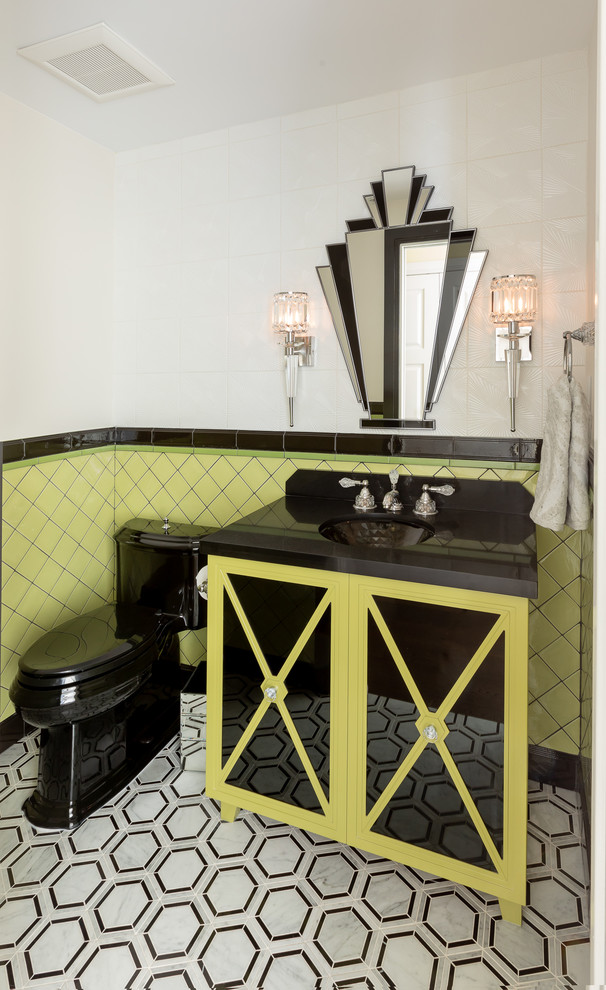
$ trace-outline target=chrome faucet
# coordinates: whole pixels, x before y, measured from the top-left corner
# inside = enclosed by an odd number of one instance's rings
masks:
[[[398,469],[396,468],[389,472],[389,478],[392,486],[390,491],[386,493],[383,499],[382,506],[386,511],[396,512],[401,511],[403,507],[397,488],[397,484],[399,477]]]
[[[354,501],[354,509],[362,511],[368,511],[375,508],[375,499],[369,489],[369,484],[368,479],[359,481],[349,478],[341,478],[338,483],[343,487],[361,486],[361,491],[357,495]]]
[[[422,489],[422,493],[415,505],[414,513],[421,516],[433,515],[437,514],[437,509],[435,501],[430,497],[429,492],[434,492],[448,496],[452,495],[455,490],[453,486],[448,484],[441,486],[431,486],[428,484],[423,484]]]

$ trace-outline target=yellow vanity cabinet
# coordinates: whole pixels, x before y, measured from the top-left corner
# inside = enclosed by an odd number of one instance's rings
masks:
[[[527,601],[520,598],[234,558],[209,557],[209,609],[207,795],[220,801],[223,818],[232,819],[242,807],[495,895],[505,918],[520,924],[525,887],[527,759]]]

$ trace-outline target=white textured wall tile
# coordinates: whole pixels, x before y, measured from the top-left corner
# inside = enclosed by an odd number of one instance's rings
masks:
[[[561,53],[544,57],[541,62],[542,73],[544,77],[551,75],[569,71],[580,70],[588,70],[588,53],[586,49],[577,51]]]
[[[339,181],[347,181],[375,174],[380,175],[381,170],[399,165],[399,110],[395,107],[385,111],[343,119],[339,121],[338,129]]]
[[[228,361],[228,322],[227,313],[213,317],[186,318],[181,321],[180,334],[180,371],[185,372],[227,372],[229,366]]]
[[[136,415],[135,410],[135,388],[138,375],[134,374],[126,374],[119,372],[114,375],[113,387],[112,406],[113,423],[123,423],[134,424]]]
[[[469,371],[468,379],[468,425],[469,435],[493,437],[511,437],[509,406],[505,365]],[[525,366],[521,368],[519,396],[516,405],[516,428],[514,436],[536,436],[536,423],[541,422],[542,404],[542,373],[540,369]]]
[[[139,265],[171,265],[178,264],[181,259],[181,212],[177,210],[164,210],[157,213],[140,215],[137,220],[136,257]]]
[[[138,165],[138,212],[145,213],[158,212],[164,210],[178,210],[181,205],[181,156],[174,155],[166,158],[151,159]]]
[[[587,272],[586,268],[587,240],[586,222],[584,217],[548,221],[544,225],[543,250],[543,287],[545,291],[582,291],[586,289]]]
[[[228,400],[227,429],[281,430],[288,426],[287,404],[283,374],[272,372],[247,371],[231,373],[228,379]]]
[[[443,435],[466,435],[468,428],[467,397],[467,370],[460,368],[452,368],[447,376],[438,401],[434,405],[429,417],[436,420],[436,434]]]
[[[264,254],[280,250],[280,195],[270,195],[241,200],[229,204],[229,256]]]
[[[454,207],[453,218],[453,223],[456,228],[466,228],[468,221],[468,198],[467,194],[468,174],[468,167],[466,163],[449,164],[440,166],[428,166],[426,162],[420,160],[414,163],[418,171],[427,173],[427,184],[435,187],[432,197],[428,204],[429,208],[446,207]]]
[[[468,150],[470,159],[483,158],[494,155],[502,155],[535,150],[540,147],[540,82],[537,74],[536,78],[526,79],[485,90],[474,91],[468,94]]]
[[[341,232],[336,223],[337,209],[337,186],[329,186],[303,190],[297,190],[284,193],[281,198],[282,222],[282,250],[292,250],[302,248],[318,247],[340,238]]]
[[[280,253],[273,253],[231,258],[229,265],[229,314],[266,312],[268,321],[271,319],[271,307],[274,294],[284,288],[280,273]]]
[[[142,267],[138,269],[137,302],[136,315],[141,319],[179,316],[181,301],[181,266],[176,265]]]
[[[225,375],[216,373],[185,373],[180,376],[180,402],[179,425],[184,428],[220,428],[224,426],[227,416],[227,384]]]
[[[178,319],[174,317],[165,319],[151,319],[139,321],[137,328],[137,340],[136,344],[137,364],[138,371],[143,374],[150,373],[175,372],[179,370],[180,327]]]
[[[424,103],[404,106],[400,111],[400,161],[404,164],[415,164],[422,161],[428,165],[440,165],[448,163],[461,162],[466,159],[467,111],[465,94],[459,94]]]
[[[333,185],[337,179],[337,131],[334,123],[286,131],[282,137],[282,189],[286,190]]]
[[[182,212],[181,247],[181,255],[183,262],[201,261],[214,258],[228,257],[228,227],[225,204],[212,203],[190,208]]]
[[[540,151],[536,151],[490,158],[470,163],[468,174],[468,209],[469,223],[481,229],[485,227],[541,219],[541,192],[542,180]]]
[[[588,75],[584,68],[543,77],[542,88],[543,99],[542,110],[543,144],[549,146],[587,140],[588,134]]]
[[[136,163],[116,165],[115,173],[114,192],[115,199],[114,204],[117,217],[123,218],[138,211],[138,188],[139,178],[138,167]]]
[[[468,88],[469,92],[488,89],[524,80],[538,78],[540,74],[540,59],[533,59],[492,68],[481,72],[473,73],[468,76]]]
[[[378,171],[376,174],[356,180],[338,183],[337,223],[339,232],[339,241],[345,241],[346,221],[358,218],[369,218],[369,213],[365,203],[363,197],[372,193],[371,182],[380,180],[382,172]]]
[[[336,414],[336,371],[317,367],[299,369],[297,393],[295,400],[294,429],[312,432],[335,432],[337,419]],[[290,428],[286,422],[286,429]]]
[[[192,151],[182,156],[182,202],[183,208],[226,201],[228,193],[228,150],[226,144]]]
[[[139,237],[139,217],[129,213],[121,214],[116,218],[114,226],[114,265],[117,272],[126,269],[133,270],[140,262],[138,253]]]
[[[268,371],[279,375],[282,371],[284,350],[280,346],[280,337],[273,330],[271,324],[271,314],[268,306],[259,311],[230,315],[229,320],[228,339],[229,373],[252,371]]]
[[[412,86],[399,92],[399,102],[402,107],[419,103],[424,103],[447,98],[460,94],[465,94],[467,90],[467,75],[460,76]]]
[[[181,150],[183,155],[196,151],[220,145],[225,145],[228,141],[228,129],[223,129],[199,135],[195,135],[181,140]]]
[[[135,426],[146,427],[179,427],[179,404],[180,376],[174,372],[166,374],[137,374],[134,387],[135,409]]]
[[[248,141],[234,142],[229,147],[229,196],[231,200],[268,195],[279,192],[281,168],[280,158],[281,154],[281,140],[279,134],[270,134]]]
[[[523,273],[534,274],[540,279],[542,260],[542,224],[538,221],[533,222],[515,223],[498,226],[484,226],[479,229],[474,246],[479,249],[488,248],[489,251],[472,307],[478,298],[484,298],[484,308],[489,309],[489,282],[492,277],[513,273]]]
[[[585,214],[587,207],[587,146],[586,141],[543,149],[543,216],[547,219],[573,217]]]
[[[344,119],[378,113],[397,107],[399,104],[399,94],[395,91],[385,93],[370,97],[342,103],[337,105],[337,115],[339,119]]]
[[[281,118],[281,128],[282,132],[288,131],[301,128],[313,127],[324,124],[328,124],[336,122],[337,116],[337,109],[336,105],[331,105],[286,115]]]
[[[113,359],[115,372],[119,374],[124,374],[128,368],[129,371],[137,367],[137,324],[135,320],[124,322],[116,322],[114,326],[113,347]]]
[[[214,259],[203,262],[186,264],[182,265],[181,302],[181,315],[186,318],[190,317],[223,316],[227,310],[228,300],[228,259]]]
[[[563,333],[577,329],[586,321],[586,310],[587,304],[586,295],[583,291],[571,292],[551,291],[543,287],[542,298],[543,324],[543,367],[563,367]],[[573,357],[575,365],[585,365],[588,353],[588,347],[579,342],[573,342]]]
[[[116,270],[114,274],[114,319],[119,322],[135,320],[137,316],[137,303],[139,287],[137,268],[132,269]]]
[[[230,144],[242,141],[249,141],[275,134],[279,134],[281,127],[281,123],[280,118],[274,117],[235,126],[229,128],[229,140]]]

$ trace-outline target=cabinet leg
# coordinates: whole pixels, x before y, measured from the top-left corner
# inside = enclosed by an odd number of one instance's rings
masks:
[[[522,905],[509,901],[503,899],[499,899],[499,906],[503,920],[521,926],[522,922]]]
[[[222,801],[221,804],[221,820],[228,822],[233,822],[239,813],[241,809],[235,806]]]

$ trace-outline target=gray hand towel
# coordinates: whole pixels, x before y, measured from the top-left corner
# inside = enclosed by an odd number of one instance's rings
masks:
[[[587,488],[587,465],[589,434],[589,420],[587,404],[580,384],[563,374],[550,389],[547,398],[547,409],[539,475],[537,483],[534,505],[530,513],[531,518],[536,524],[555,531],[561,530],[566,524],[575,529],[586,529],[589,522],[589,504]]]
[[[590,508],[588,492],[589,421],[589,410],[582,386],[574,379],[570,382],[572,406],[568,482],[568,508],[565,524],[576,530],[586,530],[590,520]]]
[[[570,385],[567,376],[563,374],[548,391],[547,408],[539,474],[533,507],[530,513],[531,519],[538,525],[554,530],[561,530],[565,524],[568,494],[568,468],[572,405]]]

